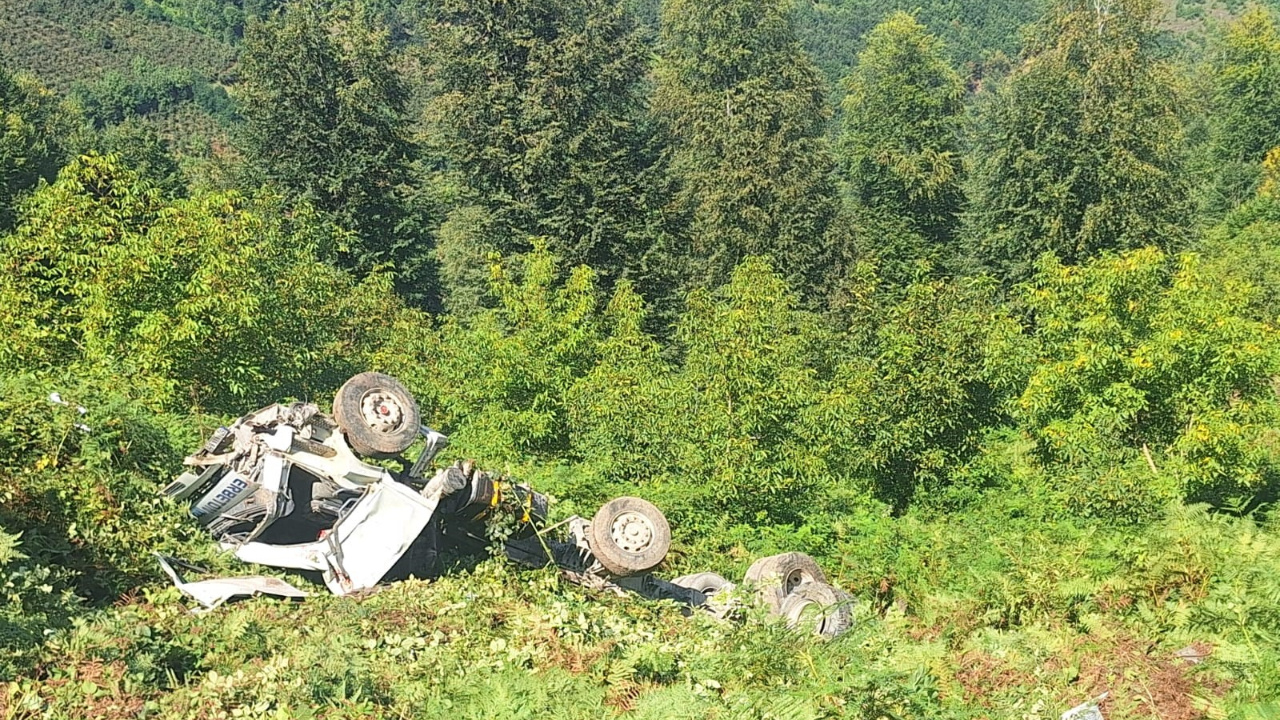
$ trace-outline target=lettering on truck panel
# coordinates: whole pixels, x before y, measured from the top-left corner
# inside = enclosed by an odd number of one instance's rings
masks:
[[[212,499],[193,508],[191,513],[194,517],[199,518],[222,509],[248,487],[247,480],[238,476],[231,478],[230,484],[215,495]]]

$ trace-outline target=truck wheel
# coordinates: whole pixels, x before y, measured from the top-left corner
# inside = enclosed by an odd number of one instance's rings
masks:
[[[338,391],[333,401],[333,415],[351,447],[358,454],[373,458],[395,457],[407,450],[418,436],[420,427],[420,413],[416,402],[412,395],[397,379],[381,373],[365,372],[351,377]]]
[[[588,539],[592,554],[609,573],[622,577],[644,573],[658,566],[665,558],[670,546],[671,538],[669,524],[660,510],[647,501],[633,497],[620,497],[606,503],[593,517],[588,530]]]
[[[811,629],[813,633],[826,638],[834,638],[852,628],[852,598],[844,591],[823,582],[805,582],[795,588],[783,601],[778,614],[786,619],[788,627],[804,630]]]
[[[671,584],[694,590],[708,596],[712,595],[723,590],[731,589],[735,586],[721,575],[713,572],[703,572],[679,577],[669,581]]]
[[[807,582],[826,583],[826,578],[822,571],[811,557],[803,553],[789,552],[759,559],[749,567],[743,582],[755,587],[761,600],[771,612],[778,613],[784,598],[800,585]]]

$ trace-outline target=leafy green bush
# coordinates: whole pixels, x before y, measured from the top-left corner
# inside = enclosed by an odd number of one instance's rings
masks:
[[[87,118],[99,129],[122,122],[127,118],[160,112],[194,99],[195,86],[203,82],[192,70],[148,66],[144,63],[136,63],[128,74],[111,70],[91,83],[78,83],[72,86],[72,94],[83,110]]]
[[[18,551],[21,535],[6,534],[0,527],[0,681],[8,681],[30,671],[48,634],[60,627],[65,627],[80,609],[77,599],[66,587],[66,574],[44,565],[27,563],[27,556]]]
[[[24,551],[37,563],[61,568],[81,595],[100,600],[114,598],[154,572],[148,552],[194,536],[174,511],[168,510],[156,495],[160,480],[173,475],[186,452],[200,440],[194,424],[146,410],[127,391],[114,387],[111,377],[21,374],[0,380],[0,470],[8,479],[0,494],[0,525],[22,533]],[[69,406],[51,402],[50,395],[56,392]]]
[[[319,260],[341,237],[305,210],[285,218],[274,197],[245,198],[234,193],[206,194],[168,201],[150,184],[108,157],[86,156],[69,165],[57,181],[30,198],[21,227],[0,242],[6,262],[0,290],[11,340],[0,352],[0,366],[28,368],[69,366],[114,368],[148,389],[151,402],[170,407],[199,407],[232,412],[287,396],[311,397],[335,387],[360,367],[360,356],[382,342],[381,328],[400,308],[385,278],[376,275],[358,283],[345,273]]]
[[[984,430],[1004,423],[1004,401],[1024,384],[1029,354],[1018,323],[995,299],[990,284],[979,281],[913,283],[899,299],[853,320],[849,336],[863,339],[861,346],[844,347],[831,385],[811,414],[810,448],[830,448],[832,468],[847,468],[844,473],[870,479],[873,492],[901,509],[916,498],[926,502],[946,488],[955,472],[977,451]]]
[[[40,656],[42,644],[93,606],[111,603],[157,574],[151,551],[187,553],[199,533],[156,495],[160,480],[174,473],[187,449],[199,442],[195,422],[149,412],[113,378],[22,373],[0,378],[0,478],[0,527],[21,537],[21,553],[16,553],[16,537],[0,531],[0,679],[23,675]],[[57,404],[49,398],[54,391],[69,405]]]
[[[15,221],[13,203],[20,194],[30,190],[41,180],[51,180],[66,160],[77,133],[76,118],[53,94],[27,78],[15,77],[4,67],[0,65],[0,229],[8,229]]]
[[[1280,407],[1271,379],[1280,372],[1274,328],[1251,317],[1250,306],[1256,291],[1248,281],[1213,271],[1193,254],[1172,259],[1152,248],[1106,257],[1074,269],[1047,260],[1023,297],[1035,316],[1039,361],[1017,403],[1017,416],[1036,438],[1042,459],[1061,473],[1062,487],[1081,513],[1134,519],[1160,511],[1169,500],[1186,498],[1222,501],[1236,495],[1274,494],[1279,458],[1274,433]]]

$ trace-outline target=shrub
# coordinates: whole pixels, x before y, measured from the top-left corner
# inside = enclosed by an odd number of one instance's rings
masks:
[[[1039,361],[1015,408],[1018,418],[1035,437],[1042,461],[1062,471],[1063,489],[1083,513],[1135,519],[1159,511],[1169,500],[1185,498],[1221,501],[1235,495],[1273,494],[1280,456],[1273,432],[1280,408],[1271,379],[1280,372],[1274,328],[1249,316],[1255,289],[1247,281],[1213,272],[1195,254],[1171,258],[1152,247],[1103,258],[1079,267],[1065,267],[1052,260],[1043,261],[1036,281],[1024,289],[1024,298],[1034,315]]]
[[[151,183],[120,167],[114,157],[86,156],[69,165],[54,183],[30,198],[21,227],[0,242],[6,262],[0,290],[11,340],[0,353],[0,367],[110,367],[148,389],[150,402],[165,407],[197,407],[241,413],[248,404],[325,394],[363,366],[361,358],[383,340],[382,327],[401,309],[385,278],[376,274],[361,282],[320,260],[341,236],[304,210],[285,218],[277,200],[269,195],[250,199],[229,191],[167,201]]]

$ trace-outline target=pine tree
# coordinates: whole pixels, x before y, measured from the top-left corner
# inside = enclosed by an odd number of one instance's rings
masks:
[[[340,252],[340,263],[361,273],[389,263],[399,290],[418,302],[428,301],[433,292],[429,235],[422,228],[420,208],[415,207],[412,166],[417,150],[410,137],[406,88],[399,75],[387,34],[361,16],[345,17],[329,14],[310,5],[293,5],[282,15],[248,27],[240,65],[243,77],[240,107],[246,121],[242,140],[255,182],[263,181],[293,201],[307,201],[355,236],[354,242]]]
[[[848,190],[865,227],[902,226],[899,233],[877,233],[872,242],[884,243],[883,237],[905,237],[904,246],[867,248],[881,260],[883,274],[887,266],[924,258],[938,262],[946,259],[956,231],[963,200],[958,132],[964,92],[963,82],[943,56],[941,42],[910,14],[898,11],[868,33],[867,43],[846,83],[848,94],[843,104],[844,121],[840,147]]]
[[[1183,171],[1183,135],[1173,71],[1155,55],[1154,3],[1150,0],[1114,0],[1102,3],[1083,0],[1064,0],[1046,19],[1025,50],[1023,62],[981,107],[975,122],[968,242],[974,258],[1009,282],[1027,278],[1038,256],[1051,251],[1062,261],[1072,265],[1105,250],[1149,245],[1176,246],[1182,240],[1190,213]]]
[[[827,261],[826,232],[836,208],[832,175],[833,164],[825,136],[827,113],[822,77],[796,40],[786,4],[772,0],[666,0],[662,10],[661,56],[657,70],[654,106],[667,134],[669,171],[676,188],[674,207],[687,221],[693,283],[711,286],[722,284],[745,256],[769,254],[794,288],[809,289],[819,279]]]
[[[444,0],[433,5],[425,46],[431,97],[426,114],[429,135],[449,172],[462,189],[440,258],[451,296],[470,298],[455,305],[473,305],[481,274],[474,268],[488,250],[508,255],[530,251],[535,236],[547,237],[549,248],[569,267],[584,263],[594,268],[605,285],[628,272],[646,244],[646,200],[653,187],[646,177],[651,162],[639,89],[647,70],[646,51],[633,22],[617,0],[484,1]]]

